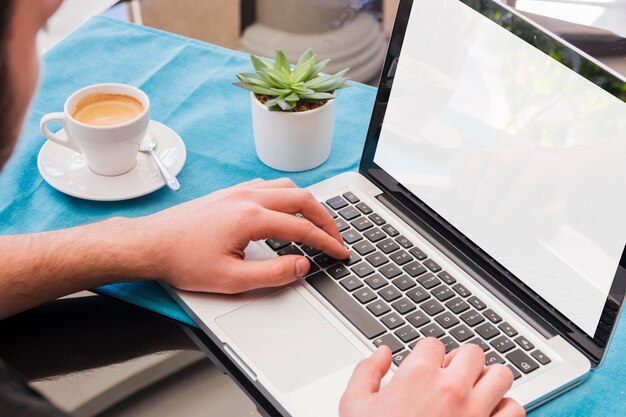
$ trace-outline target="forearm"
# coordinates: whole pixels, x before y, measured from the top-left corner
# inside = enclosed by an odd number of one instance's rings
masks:
[[[2,267],[0,274],[0,319],[7,317],[50,300],[78,291],[116,282],[154,278],[156,274],[152,267],[151,257],[145,244],[150,239],[140,227],[139,222],[130,219],[116,218],[102,222],[69,229],[35,234],[0,237],[0,263]]]

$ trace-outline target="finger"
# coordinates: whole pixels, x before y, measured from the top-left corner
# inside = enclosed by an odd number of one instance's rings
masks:
[[[497,408],[496,413],[495,411],[490,417],[525,417],[526,413],[525,409],[516,401],[510,398],[504,398],[500,403]]]
[[[297,189],[263,190],[258,193],[258,202],[268,209],[290,214],[299,213],[312,222],[338,241],[343,243],[335,221],[325,208],[317,201],[309,191],[296,188]]]
[[[460,348],[455,348],[449,353],[445,356],[442,366],[444,368],[448,367],[451,361],[456,355],[459,349]]]
[[[379,392],[381,381],[390,368],[392,360],[392,356],[391,351],[388,347],[383,345],[371,356],[361,361],[356,367],[349,382],[342,401],[352,398],[356,400],[362,400],[364,395]]]
[[[455,375],[460,379],[464,380],[472,388],[480,376],[485,364],[485,355],[481,348],[474,344],[468,344],[459,348],[458,351],[452,359],[446,369],[451,373]]]
[[[266,260],[256,261],[234,260],[225,267],[225,277],[232,277],[227,284],[225,292],[232,293],[239,293],[263,287],[265,288],[276,287],[288,284],[305,275],[310,270],[310,262],[303,256],[289,255]]]
[[[501,402],[502,398],[510,388],[513,382],[513,374],[505,365],[495,364],[485,368],[483,375],[478,381],[475,386],[474,391],[476,406],[481,407],[482,411],[487,414],[492,412],[498,405]]]
[[[240,183],[229,188],[235,189],[242,188],[243,188],[251,186],[255,184],[263,183],[265,181],[264,180],[260,178],[257,178],[255,179]]]
[[[293,181],[288,178],[281,178],[273,180],[263,181],[252,184],[250,188],[257,189],[274,189],[293,188],[297,188],[297,185]]]
[[[419,376],[428,370],[432,371],[441,369],[445,356],[445,346],[436,338],[429,337],[417,343],[413,350],[403,362],[396,374],[396,379],[410,378],[414,378]]]
[[[342,243],[322,230],[309,220],[304,218],[300,218],[287,214],[268,210],[264,210],[262,214],[255,219],[257,228],[252,230],[251,240],[260,240],[270,237],[274,237],[293,242],[301,242],[305,244],[316,248],[336,259],[344,259],[348,257],[349,253]]]

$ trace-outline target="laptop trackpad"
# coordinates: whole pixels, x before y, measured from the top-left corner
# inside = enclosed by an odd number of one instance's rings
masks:
[[[233,341],[282,393],[288,393],[341,369],[363,358],[361,353],[307,301],[292,288],[287,288],[274,294],[217,318],[216,322]]]

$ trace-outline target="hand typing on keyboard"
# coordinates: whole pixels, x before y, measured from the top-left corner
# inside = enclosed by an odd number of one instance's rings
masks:
[[[257,288],[284,285],[306,274],[310,267],[309,261],[303,256],[291,254],[265,261],[244,261],[244,250],[249,242],[272,237],[299,242],[316,247],[336,259],[344,259],[350,255],[344,246],[335,222],[326,209],[306,190],[297,188],[293,182],[287,179],[271,181],[256,180],[216,192],[203,198],[197,199],[138,220],[144,223],[140,227],[146,235],[144,240],[154,246],[153,254],[155,262],[156,275],[175,287],[187,290],[223,293],[237,293]],[[303,216],[293,216],[299,212]]]
[[[382,416],[405,417],[524,417],[526,412],[518,403],[511,399],[503,397],[513,383],[513,375],[506,366],[497,364],[485,367],[485,356],[481,349],[474,345],[466,345],[454,350],[446,355],[444,345],[435,338],[426,338],[418,343],[411,354],[406,357],[391,380],[383,388],[379,385],[392,364],[392,354],[388,347],[382,346],[369,358],[361,362],[356,368],[340,403],[340,417],[378,417]]]

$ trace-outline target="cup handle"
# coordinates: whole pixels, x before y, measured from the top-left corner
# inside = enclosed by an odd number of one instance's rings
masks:
[[[70,134],[67,126],[65,113],[59,112],[55,113],[51,113],[43,116],[40,122],[40,129],[42,133],[47,139],[60,145],[71,149],[79,153],[83,153],[74,138]],[[60,122],[63,126],[66,134],[66,138],[62,138],[57,134],[50,131],[46,125],[54,120]]]

